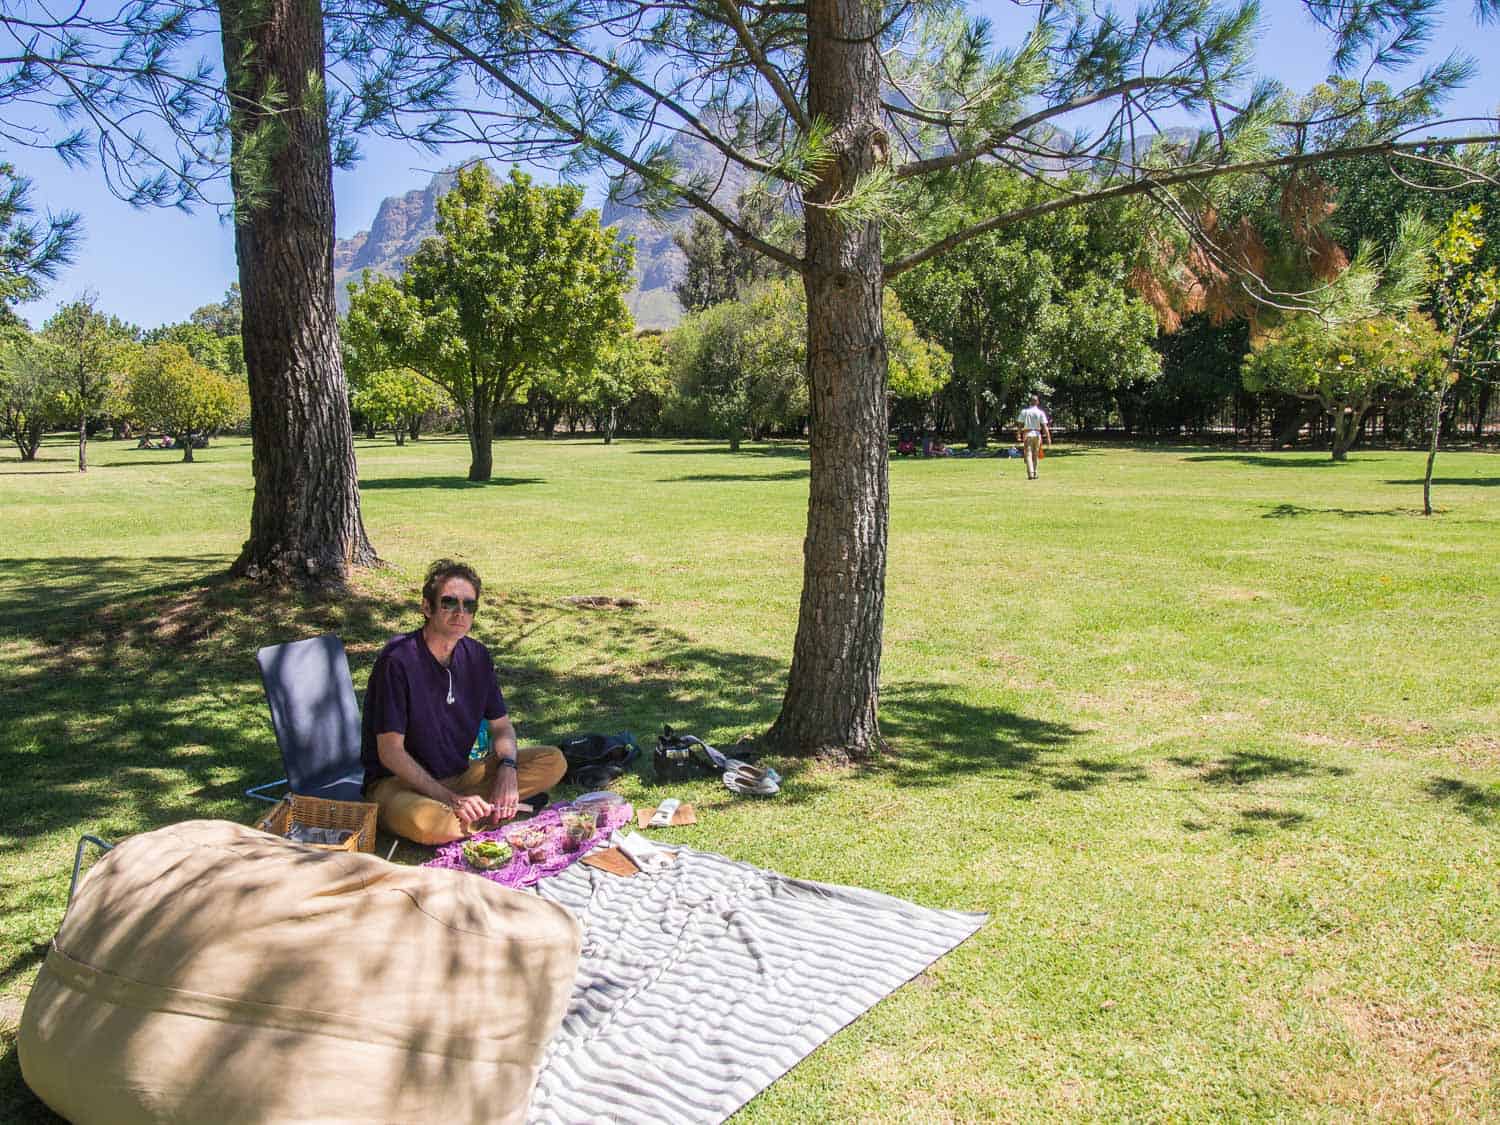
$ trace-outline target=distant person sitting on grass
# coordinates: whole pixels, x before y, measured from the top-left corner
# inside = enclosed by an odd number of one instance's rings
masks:
[[[1038,475],[1041,445],[1044,433],[1048,447],[1052,444],[1049,420],[1040,405],[1039,396],[1033,395],[1029,406],[1022,410],[1018,419],[1020,434],[1028,479],[1037,479]]]
[[[542,792],[561,781],[567,766],[561,751],[549,746],[520,750],[489,652],[484,645],[468,637],[478,608],[482,583],[476,572],[466,564],[443,559],[429,567],[422,589],[423,627],[388,641],[372,670],[364,701],[362,740],[365,797],[380,806],[380,823],[389,831],[422,844],[443,844],[514,817],[519,801]],[[490,751],[482,760],[469,761],[481,719],[488,722]]]

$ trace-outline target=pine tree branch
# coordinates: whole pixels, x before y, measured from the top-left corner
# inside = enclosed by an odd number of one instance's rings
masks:
[[[386,9],[416,27],[420,27],[435,40],[504,88],[554,128],[577,144],[602,155],[651,184],[667,190],[710,217],[744,244],[800,274],[805,266],[801,259],[757,236],[718,207],[710,199],[639,161],[607,141],[574,124],[491,61],[405,3],[401,0],[376,0]]]
[[[1312,165],[1329,160],[1398,154],[1422,149],[1436,144],[1451,145],[1488,144],[1500,142],[1500,133],[1452,138],[1430,138],[1418,141],[1386,141],[1259,160],[1192,168],[1175,173],[1150,175],[1145,178],[1091,192],[1082,193],[1005,213],[953,233],[921,250],[884,265],[884,276],[887,281],[965,242],[1016,223],[1079,205],[1128,197],[1169,187],[1222,176]]]
[[[811,119],[778,69],[772,65],[738,11],[737,0],[719,0],[719,7],[757,70],[767,81],[788,114],[806,134],[813,128]]]
[[[1037,125],[1059,116],[1142,89],[1195,86],[1197,81],[1183,78],[1139,77],[1097,92],[1051,106],[1020,119],[974,145],[940,156],[908,163],[895,169],[896,178],[905,179],[938,171],[974,160]]]

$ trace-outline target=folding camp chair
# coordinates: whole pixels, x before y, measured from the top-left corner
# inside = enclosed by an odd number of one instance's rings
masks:
[[[338,635],[327,634],[314,638],[261,648],[256,654],[285,771],[286,777],[246,789],[246,796],[272,803],[285,794],[270,795],[266,791],[284,784],[294,794],[346,801],[362,801],[361,724],[346,654]]]

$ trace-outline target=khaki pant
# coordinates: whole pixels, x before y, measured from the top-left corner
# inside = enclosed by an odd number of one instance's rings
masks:
[[[1040,433],[1029,431],[1024,435],[1023,450],[1026,468],[1029,478],[1035,478],[1038,474],[1038,464],[1042,438]]]
[[[466,834],[458,818],[448,806],[412,789],[399,778],[393,776],[376,781],[365,798],[380,805],[379,819],[381,827],[395,834],[421,844],[438,845],[458,840]],[[517,756],[518,796],[522,800],[555,786],[566,772],[566,761],[561,751],[554,747],[533,747],[519,750]],[[461,795],[476,795],[488,800],[492,793],[499,760],[491,753],[484,758],[474,762],[460,775],[439,780],[441,784]]]

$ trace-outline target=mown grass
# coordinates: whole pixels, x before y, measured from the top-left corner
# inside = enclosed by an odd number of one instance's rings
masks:
[[[981,934],[834,1039],[743,1111],[744,1121],[1072,1119],[1471,1119],[1500,1116],[1500,457],[1444,453],[1437,467],[1437,518],[1420,517],[1421,455],[1370,450],[1337,467],[1324,455],[1060,447],[1030,484],[1016,460],[895,461],[883,697],[890,756],[859,772],[782,762],[789,784],[775,802],[740,802],[708,784],[678,787],[701,811],[681,840],[800,877],[868,886],[930,905],[992,912]],[[366,525],[389,567],[363,576],[347,600],[266,599],[221,577],[246,532],[251,489],[245,443],[220,442],[186,466],[167,453],[96,443],[82,478],[59,440],[36,467],[0,460],[0,1027],[0,1119],[47,1119],[20,1081],[11,1027],[64,903],[73,846],[80,832],[119,837],[188,816],[253,817],[241,789],[276,774],[276,753],[251,655],[258,646],[334,628],[346,638],[360,688],[382,641],[411,622],[419,572],[439,553],[473,559],[488,582],[477,634],[493,648],[526,740],[583,729],[652,731],[666,721],[723,742],[764,729],[776,714],[795,625],[808,466],[803,448],[654,442],[502,441],[492,484],[466,484],[464,442],[427,439],[414,447],[359,443]],[[636,597],[632,610],[586,610],[561,601],[580,593]],[[637,776],[622,787],[638,800],[663,792]]]

